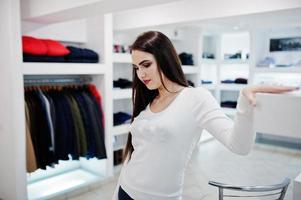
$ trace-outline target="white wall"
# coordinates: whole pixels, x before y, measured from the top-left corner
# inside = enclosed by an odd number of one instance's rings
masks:
[[[1,160],[0,171],[0,198],[7,200],[16,200],[27,199],[26,189],[25,150],[25,122],[24,105],[22,99],[24,98],[23,89],[23,85],[21,67],[21,40],[20,25],[19,0],[2,0],[0,8],[1,25],[0,38],[1,47],[0,50],[0,92],[0,156]]]
[[[299,27],[283,28],[280,27],[276,29],[271,29],[263,31],[259,30],[257,34],[255,36],[255,41],[254,39],[255,44],[256,60],[256,64],[261,60],[268,56],[274,58],[277,64],[288,64],[295,63],[301,60],[301,51],[289,51],[275,52],[271,52],[269,51],[269,47],[270,39],[281,38],[297,37],[301,37],[301,27]]]
[[[67,42],[72,42],[83,43],[87,42],[87,32],[86,34],[87,27],[86,20],[82,19],[83,20],[76,20],[65,22],[50,24],[43,24],[24,21],[22,21],[22,35],[26,35],[35,37],[39,38],[50,39]]]

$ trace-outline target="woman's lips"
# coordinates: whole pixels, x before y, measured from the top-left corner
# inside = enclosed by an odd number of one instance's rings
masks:
[[[143,80],[144,84],[147,85],[150,81],[151,80]]]

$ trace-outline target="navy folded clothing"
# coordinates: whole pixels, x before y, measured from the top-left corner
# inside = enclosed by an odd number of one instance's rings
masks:
[[[85,49],[82,49],[83,58],[86,59],[92,59],[93,60],[98,59],[98,54],[95,52],[89,49],[83,48]]]
[[[40,56],[28,54],[25,54],[24,52],[23,57],[23,61],[26,62],[66,62],[65,57],[63,56]]]
[[[71,52],[66,56],[66,58],[71,59],[82,59],[82,49],[80,48],[75,47],[71,46],[67,46],[66,48]]]
[[[221,102],[221,107],[234,108],[236,108],[237,104],[237,102],[235,101],[225,101]]]
[[[193,59],[193,55],[185,52],[182,53],[181,54],[180,52],[179,57],[181,61],[182,65],[194,65]]]
[[[235,83],[240,84],[247,84],[248,82],[248,80],[244,78],[236,78],[235,81]]]
[[[99,61],[99,59],[87,59],[86,58],[82,59],[82,62],[85,63],[98,63]]]
[[[191,80],[187,80],[189,86],[194,87],[195,86],[193,82]]]
[[[67,46],[67,49],[71,52],[65,57],[67,61],[67,62],[82,63],[98,63],[99,61],[99,57],[97,53],[89,49],[73,47],[74,46]]]
[[[129,114],[122,112],[117,112],[116,114],[115,112],[113,116],[114,120],[114,126],[126,123],[130,123],[131,117],[133,117]]]
[[[235,83],[235,81],[234,80],[226,79],[227,80],[222,80],[221,83],[230,84],[231,83]]]
[[[83,63],[83,59],[73,58],[66,58],[66,62],[71,63]]]
[[[212,84],[213,82],[209,80],[201,80],[201,83],[204,84]]]
[[[126,88],[131,88],[132,86],[132,81],[126,80],[128,79],[119,78],[118,80],[114,80],[113,83],[113,87],[116,87],[114,88],[118,87],[123,89]]]

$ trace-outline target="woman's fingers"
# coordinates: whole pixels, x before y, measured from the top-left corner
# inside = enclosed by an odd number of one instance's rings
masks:
[[[259,90],[258,91],[258,92],[269,93],[281,93],[293,91],[298,89],[297,87],[283,86],[260,86]]]
[[[256,106],[256,100],[255,93],[249,93],[248,97],[247,97],[249,101],[252,106]]]

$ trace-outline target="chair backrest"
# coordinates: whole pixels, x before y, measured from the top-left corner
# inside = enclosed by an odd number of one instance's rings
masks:
[[[224,197],[238,197],[238,199],[241,199],[241,197],[258,197],[279,196],[274,200],[283,200],[288,186],[290,182],[290,178],[285,178],[281,183],[273,185],[259,186],[242,186],[232,185],[211,181],[207,184],[218,187],[219,193],[219,200],[224,200]],[[224,190],[231,190],[240,191],[245,193],[249,193],[250,194],[244,195],[238,195],[224,194]]]

